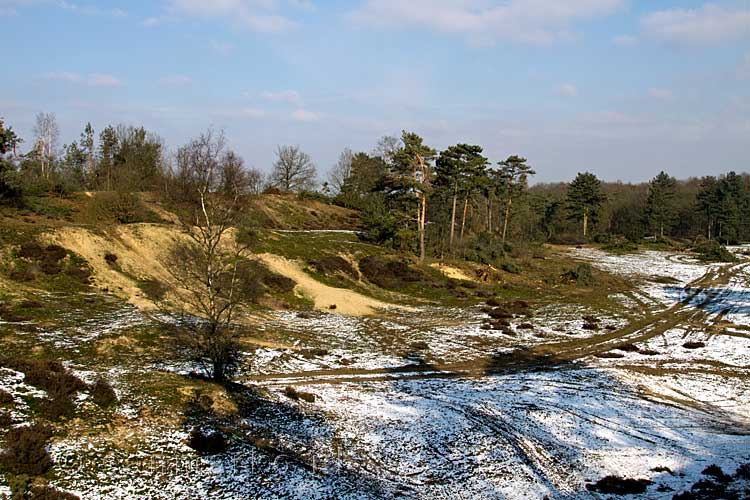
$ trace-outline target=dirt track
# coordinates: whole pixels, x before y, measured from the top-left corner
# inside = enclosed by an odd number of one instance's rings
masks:
[[[540,369],[560,367],[584,358],[600,355],[619,348],[651,339],[677,327],[688,327],[692,324],[700,324],[703,329],[708,329],[720,322],[731,306],[725,304],[741,286],[733,282],[750,264],[740,263],[710,269],[707,273],[685,287],[685,296],[677,303],[665,310],[658,310],[653,307],[644,307],[644,316],[617,330],[585,338],[559,342],[540,343],[530,348],[499,356],[485,356],[452,363],[413,365],[389,368],[367,369],[338,368],[334,369],[265,374],[247,377],[247,381],[258,382],[268,385],[314,384],[319,383],[370,382],[380,380],[469,377],[531,369]],[[681,371],[718,374],[725,376],[747,378],[750,374],[748,369],[712,362],[707,366],[690,364],[680,367]],[[649,370],[648,367],[631,365],[624,363],[618,367],[640,371]],[[662,369],[651,367],[650,372]]]

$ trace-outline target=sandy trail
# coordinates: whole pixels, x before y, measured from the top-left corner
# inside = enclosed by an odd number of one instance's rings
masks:
[[[402,306],[386,303],[363,295],[351,290],[331,287],[319,282],[305,273],[297,263],[273,254],[263,254],[258,256],[272,271],[283,275],[295,281],[300,292],[314,301],[315,308],[320,310],[333,311],[338,314],[354,316],[363,316],[375,314],[378,309],[395,308],[407,309]]]

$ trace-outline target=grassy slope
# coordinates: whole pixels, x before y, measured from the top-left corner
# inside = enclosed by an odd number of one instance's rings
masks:
[[[121,405],[131,408],[140,416],[132,421],[123,422],[111,411],[85,403],[76,408],[75,417],[54,424],[56,438],[68,435],[85,435],[106,440],[113,449],[137,445],[107,438],[114,430],[126,434],[150,426],[182,427],[188,423],[188,411],[202,395],[207,396],[215,411],[233,413],[223,388],[211,383],[183,377],[153,368],[161,363],[179,361],[179,355],[164,334],[152,325],[138,321],[122,298],[95,288],[91,284],[64,273],[53,275],[38,272],[33,280],[21,282],[10,280],[10,272],[18,266],[30,264],[17,255],[21,243],[42,240],[44,234],[64,228],[83,228],[107,241],[113,234],[113,228],[91,220],[91,198],[81,195],[69,200],[37,199],[33,210],[4,209],[0,215],[0,250],[2,257],[0,268],[0,316],[14,323],[0,323],[0,338],[6,356],[64,360],[79,372],[105,376],[112,380],[121,398]],[[361,242],[356,235],[344,233],[281,232],[277,229],[344,229],[357,227],[356,213],[334,207],[321,206],[318,202],[297,201],[276,196],[255,201],[263,227],[257,251],[270,253],[298,261],[309,275],[327,285],[347,288],[383,301],[410,304],[432,303],[453,306],[473,305],[492,297],[530,300],[542,304],[564,299],[604,309],[608,307],[607,294],[627,287],[627,283],[602,273],[596,273],[596,284],[588,288],[550,283],[575,263],[553,251],[548,251],[546,259],[522,258],[516,260],[523,272],[514,274],[491,268],[457,261],[449,263],[477,280],[470,282],[450,281],[439,271],[426,265],[419,267],[424,276],[423,282],[410,284],[397,290],[386,290],[341,273],[321,273],[312,269],[310,261],[332,255],[342,255],[355,264],[363,257],[373,255],[415,263],[414,257],[395,254],[386,249]],[[309,304],[289,296],[270,297],[266,305],[309,308]],[[262,333],[263,342],[292,344],[296,339],[276,336],[273,331]],[[37,410],[39,402],[33,398],[25,398],[29,409],[24,419],[41,417]],[[65,263],[86,266],[71,244]],[[137,282],[149,276],[128,276],[128,269],[122,269],[123,277]],[[163,213],[152,198],[146,204],[159,214]],[[150,266],[146,261],[139,269],[145,274]],[[165,222],[164,231],[175,231],[174,227]],[[46,476],[54,478],[53,468]],[[113,320],[120,326],[111,329]]]

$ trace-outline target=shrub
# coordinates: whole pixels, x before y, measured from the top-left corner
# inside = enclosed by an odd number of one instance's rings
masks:
[[[382,288],[403,288],[409,283],[414,283],[422,281],[424,277],[421,271],[410,267],[406,262],[389,260],[375,256],[369,256],[359,260],[359,266],[360,270],[367,280],[376,285]]]
[[[308,264],[315,269],[315,270],[324,274],[333,274],[337,272],[340,272],[356,279],[356,273],[351,263],[345,259],[339,256],[324,256],[318,259],[308,261]]]
[[[623,478],[611,475],[607,476],[593,484],[587,484],[586,487],[587,490],[605,494],[625,495],[636,494],[643,494],[653,482],[645,479],[637,479]]]
[[[89,387],[90,394],[94,403],[103,408],[109,407],[118,402],[117,395],[109,382],[102,378],[101,378]]]
[[[56,489],[48,485],[43,485],[39,486],[33,486],[31,489],[29,498],[33,500],[80,500],[80,498],[74,494]]]
[[[284,394],[289,398],[295,400],[302,400],[311,403],[315,402],[315,395],[310,393],[302,392],[298,391],[294,388],[290,386],[285,388]]]
[[[730,252],[722,245],[718,241],[712,240],[699,240],[694,245],[692,250],[698,254],[699,259],[708,262],[735,262],[738,260],[736,256]]]
[[[204,433],[201,429],[195,428],[191,432],[189,437],[188,446],[198,452],[209,455],[217,454],[223,452],[226,448],[226,438],[219,432]]]
[[[18,255],[19,257],[34,260],[40,260],[43,254],[43,249],[38,243],[34,242],[28,242],[22,244],[19,250]]]
[[[149,299],[156,301],[161,301],[165,296],[168,290],[168,287],[160,281],[156,279],[148,279],[144,280],[140,280],[138,283],[138,286]]]
[[[137,194],[121,192],[109,192],[105,193],[99,193],[93,198],[89,207],[89,217],[93,222],[110,221],[125,224],[144,222],[160,222],[159,218],[143,204]]]
[[[505,271],[506,272],[513,274],[519,274],[522,272],[522,268],[517,264],[511,261],[504,261],[501,265],[501,269]]]
[[[26,474],[32,476],[43,475],[52,465],[52,460],[45,447],[48,439],[53,435],[49,427],[39,423],[36,423],[30,426],[17,427],[10,430],[7,434],[5,440],[5,450],[0,456],[0,461],[5,468],[15,474]]]
[[[567,270],[561,275],[561,279],[564,283],[577,284],[585,286],[592,285],[595,281],[593,275],[593,270],[590,264],[586,263],[581,263],[573,269]]]
[[[41,360],[28,359],[24,360],[17,360],[5,361],[3,364],[24,373],[26,383],[47,391],[50,396],[61,395],[70,395],[85,388],[86,384],[80,379],[71,373],[63,366],[61,362],[54,360]]]
[[[48,398],[44,400],[41,410],[46,417],[53,420],[72,415],[75,408],[72,397],[77,392],[86,388],[86,384],[80,379],[68,371],[59,361],[51,360],[17,359],[13,360],[6,360],[1,364],[25,373],[25,382],[47,392]]]
[[[105,252],[104,258],[105,262],[111,266],[115,265],[116,264],[118,260],[118,256],[112,253],[107,252],[106,254]]]
[[[273,290],[280,293],[287,293],[292,291],[296,285],[295,281],[282,275],[274,273],[269,271],[268,273],[263,276],[262,281],[264,285]]]
[[[66,270],[65,274],[74,279],[82,283],[87,283],[91,276],[91,272],[87,269],[81,267],[77,267],[73,266],[75,267],[70,267]]]
[[[8,404],[13,402],[13,398],[11,394],[6,391],[2,389],[0,389],[0,404]]]

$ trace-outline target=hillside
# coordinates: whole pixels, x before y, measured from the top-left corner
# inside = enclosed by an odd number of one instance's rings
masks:
[[[0,358],[0,417],[24,436],[5,435],[4,448],[23,441],[48,462],[42,469],[0,459],[0,493],[68,491],[80,498],[206,498],[297,497],[299,486],[319,497],[336,497],[422,498],[465,489],[474,498],[554,496],[580,499],[604,477],[634,477],[649,491],[690,489],[709,464],[727,473],[722,487],[732,495],[742,491],[748,437],[742,433],[749,404],[743,393],[747,378],[746,262],[706,265],[689,255],[663,251],[609,254],[593,248],[541,248],[506,261],[505,269],[457,260],[418,262],[413,257],[361,241],[353,231],[357,214],[316,202],[271,196],[254,201],[252,213],[260,228],[245,270],[256,292],[236,319],[241,331],[242,364],[233,382],[217,383],[203,378],[200,365],[186,355],[162,320],[177,289],[170,248],[184,237],[171,212],[151,196],[139,195],[147,222],[87,224],[83,219],[98,195],[82,195],[72,200],[45,200],[46,206],[67,207],[65,213],[5,212],[0,232],[0,333],[5,351]],[[274,465],[281,455],[289,462],[281,469]],[[46,426],[22,431],[30,421]]]

